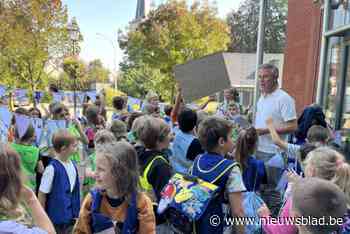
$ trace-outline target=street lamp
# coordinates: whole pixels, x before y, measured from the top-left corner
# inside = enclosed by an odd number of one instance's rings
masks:
[[[70,38],[72,42],[72,54],[74,58],[77,54],[76,48],[76,44],[79,40],[80,34],[78,25],[75,17],[73,17],[67,28],[69,33]],[[77,78],[76,69],[75,67],[73,77],[73,86],[74,98],[74,116],[76,119],[77,115],[77,98],[76,91],[77,87],[76,82]]]
[[[100,33],[96,33],[96,35],[100,37],[100,38],[105,40],[109,42],[113,49],[114,63],[113,61],[114,69],[113,67],[114,79],[114,86],[116,91],[118,86],[117,77],[117,47],[112,39],[105,35]]]

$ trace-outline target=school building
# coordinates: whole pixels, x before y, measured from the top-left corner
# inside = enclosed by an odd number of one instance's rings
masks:
[[[297,110],[299,114],[306,106],[316,102],[320,104],[324,107],[325,113],[333,128],[338,131],[337,138],[347,152],[348,157],[350,154],[350,44],[350,7],[349,0],[288,0],[287,42],[285,50],[283,77],[283,88],[289,92],[296,100]]]

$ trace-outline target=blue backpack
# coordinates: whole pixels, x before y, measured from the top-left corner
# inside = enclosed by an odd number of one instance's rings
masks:
[[[238,165],[237,163],[223,158],[216,161],[209,173],[202,173],[202,171],[197,169],[197,165],[199,156],[194,163],[190,175],[175,174],[164,188],[161,194],[162,196],[158,205],[158,213],[162,214],[164,211],[166,218],[176,233],[222,233],[223,226],[210,228],[209,219],[212,215],[217,214],[223,219],[222,204],[224,201],[224,188],[228,177],[233,167]]]

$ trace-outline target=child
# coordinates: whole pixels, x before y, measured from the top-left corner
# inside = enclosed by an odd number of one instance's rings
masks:
[[[110,126],[109,125],[109,130],[113,133],[117,141],[126,140],[127,140],[127,127],[125,123],[123,121],[119,120],[113,120]]]
[[[104,128],[104,123],[103,118],[99,116],[99,109],[95,106],[89,106],[86,111],[87,125],[84,130],[88,140],[87,148],[86,150],[88,155],[91,155],[94,151],[94,141],[95,135],[97,131]]]
[[[178,117],[178,122],[180,131],[177,131],[175,137],[172,147],[173,156],[171,158],[171,163],[173,168],[175,172],[182,173],[182,174],[187,173],[192,163],[196,156],[204,152],[199,141],[195,135],[195,129],[197,122],[197,116],[196,112],[190,109],[186,108],[182,110]]]
[[[295,158],[293,159],[298,159],[300,154],[302,147],[309,147],[308,144],[314,145],[316,147],[326,145],[327,142],[329,138],[328,129],[318,125],[315,125],[310,128],[309,129],[307,135],[307,142],[305,146],[301,146],[293,144],[290,144],[286,142],[281,139],[276,131],[275,127],[274,127],[272,118],[268,118],[266,121],[267,126],[271,135],[271,137],[274,143],[283,150],[286,151],[288,157]]]
[[[232,125],[229,121],[215,117],[209,117],[200,124],[198,134],[200,143],[206,152],[195,159],[192,168],[192,175],[196,176],[206,181],[211,182],[219,186],[219,194],[209,205],[202,217],[196,224],[197,233],[223,233],[223,222],[215,226],[210,225],[208,221],[212,215],[216,215],[223,221],[223,211],[222,206],[225,201],[225,192],[228,196],[228,198],[231,209],[232,215],[238,217],[243,217],[244,213],[242,205],[242,192],[246,190],[242,178],[238,164],[228,159],[223,158],[225,155],[233,150],[233,143],[231,138],[232,132]],[[244,226],[237,226],[238,233],[244,233]]]
[[[310,223],[303,225],[297,226],[299,234],[328,234],[332,232],[337,232],[340,228],[340,224],[331,224],[332,221],[342,219],[344,214],[346,211],[346,198],[343,192],[339,188],[339,187],[329,181],[316,178],[308,178],[300,180],[294,185],[292,203],[292,213],[294,217],[308,217],[323,218],[326,224],[313,225]]]
[[[347,176],[341,177],[338,175],[350,174],[348,167],[344,167],[344,156],[339,153],[338,152],[327,147],[320,147],[310,152],[307,157],[305,161],[305,177],[317,177],[322,179],[331,181],[336,182],[339,187],[344,191],[348,191],[348,187],[350,182],[349,178]],[[264,224],[263,227],[264,231],[268,234],[277,234],[282,232],[286,234],[293,234],[297,232],[297,227],[291,224],[283,223],[279,224]],[[280,217],[291,217],[290,210],[292,206],[293,197],[289,197],[286,201],[284,205],[281,209]],[[269,217],[270,213],[267,207],[263,207],[258,210],[260,216],[265,217]],[[293,173],[288,176],[294,181],[298,179]],[[345,215],[345,212],[342,214]],[[281,219],[282,221],[285,219]]]
[[[171,124],[171,114],[173,107],[170,105],[166,105],[164,109],[164,114],[165,114],[164,118],[163,118],[166,123],[170,126]]]
[[[139,180],[137,156],[136,152],[130,144],[125,142],[118,142],[113,144],[107,144],[102,147],[97,147],[96,158],[96,180],[98,188],[91,191],[84,200],[74,232],[76,234],[90,234],[104,231],[110,233],[129,233],[150,234],[155,233],[155,219],[150,199],[144,194],[138,191],[137,187]]]
[[[64,107],[65,117],[65,119],[68,123],[68,131],[74,136],[75,136],[78,142],[79,146],[78,148],[81,149],[71,155],[70,159],[74,161],[76,163],[80,163],[82,159],[81,157],[83,154],[83,150],[82,152],[83,147],[82,144],[88,144],[88,139],[85,134],[81,125],[79,121],[75,119],[71,119],[69,111],[67,107]]]
[[[89,165],[86,169],[85,175],[86,177],[84,181],[84,192],[88,191],[94,186],[95,182],[96,161],[96,152],[95,152],[89,156]],[[116,142],[116,140],[114,136],[110,131],[106,130],[100,130],[96,133],[95,138],[95,144],[96,148],[102,147],[106,144],[110,144],[114,142]]]
[[[21,162],[21,166],[22,170],[26,176],[26,185],[34,191],[36,190],[36,173],[43,173],[44,168],[42,163],[39,159],[39,149],[33,145],[35,138],[35,131],[32,125],[30,124],[25,134],[21,137],[19,137],[17,129],[15,132],[16,143],[12,143],[11,146],[20,156]]]
[[[247,191],[259,191],[260,184],[267,184],[267,175],[263,161],[255,159],[254,154],[256,150],[257,146],[258,136],[255,127],[251,127],[247,129],[242,129],[239,133],[237,143],[236,142],[235,158],[240,164],[243,176],[243,180]]]
[[[59,130],[54,134],[52,139],[53,147],[55,151],[56,157],[51,159],[44,172],[39,190],[39,200],[53,223],[58,234],[59,233],[65,234],[71,233],[75,220],[78,216],[80,208],[80,195],[78,171],[76,166],[69,158],[72,153],[75,152],[77,143],[75,137],[68,132],[68,130]]]
[[[139,152],[138,156],[140,165],[141,183],[141,187],[147,191],[153,190],[155,194],[158,202],[161,196],[160,193],[163,188],[168,182],[171,177],[171,167],[167,158],[161,151],[169,147],[170,139],[170,128],[163,120],[155,118],[149,116],[140,117],[140,120],[142,123],[137,132],[139,139],[144,147],[144,150]]]
[[[141,144],[135,147],[137,150],[140,167],[140,187],[151,196],[152,201],[158,203],[161,197],[162,190],[172,176],[171,170],[172,171],[167,155],[162,152],[169,147],[170,139],[170,128],[163,120],[149,116],[144,116],[137,119],[137,121],[133,124],[139,124],[137,127],[136,134]],[[156,215],[157,223],[157,233],[170,233],[170,231],[164,223],[163,217]],[[155,205],[155,211],[157,208]]]
[[[248,127],[249,123],[241,114],[240,116],[240,107],[238,103],[233,102],[229,102],[228,104],[228,108],[225,114],[226,119],[227,119],[238,125],[240,128],[244,128]]]
[[[125,115],[127,115],[127,111],[125,110],[126,104],[125,98],[123,97],[117,96],[113,98],[112,103],[112,104],[114,108],[115,109],[111,119],[112,121],[117,119],[120,120]]]
[[[12,233],[16,230],[16,233],[45,233],[54,234],[55,232],[54,228],[50,220],[41,206],[33,191],[22,184],[22,180],[20,156],[13,150],[9,147],[1,143],[0,144],[0,211],[0,233]],[[20,205],[24,203],[27,209],[25,209]],[[31,216],[26,211],[28,208],[31,212]]]

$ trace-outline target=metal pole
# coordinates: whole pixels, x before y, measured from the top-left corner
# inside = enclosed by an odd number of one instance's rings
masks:
[[[73,86],[74,98],[74,118],[77,119],[77,103],[76,88],[77,88],[76,85],[76,81],[77,77],[76,70],[77,69],[75,66],[73,78],[74,79],[73,82],[74,80],[73,84],[74,88]],[[73,53],[75,57],[75,41],[73,41]]]
[[[257,47],[256,60],[255,84],[254,96],[253,108],[253,118],[255,121],[255,117],[257,109],[257,102],[260,95],[260,90],[258,74],[258,70],[260,66],[263,62],[264,50],[264,46],[265,26],[266,10],[267,4],[267,0],[260,0],[259,22],[258,33]]]
[[[319,105],[323,106],[324,98],[324,85],[325,79],[326,63],[327,59],[328,41],[328,37],[325,35],[328,29],[329,18],[330,0],[326,0],[324,1],[323,10],[323,22],[322,35],[321,50],[320,54],[319,73],[317,83],[317,92],[316,101]]]

